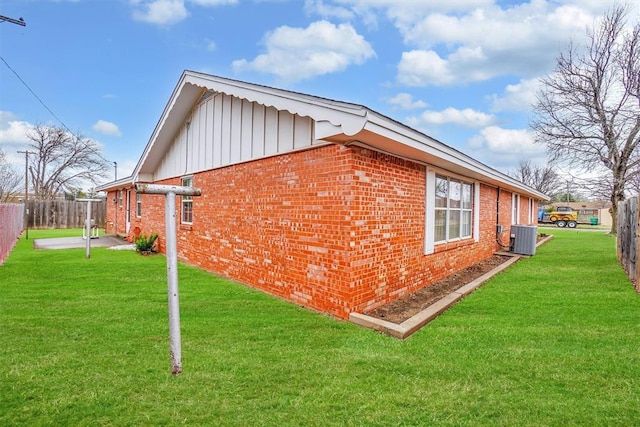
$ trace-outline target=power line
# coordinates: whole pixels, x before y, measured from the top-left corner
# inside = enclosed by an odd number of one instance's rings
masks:
[[[74,136],[79,139],[66,125],[44,102],[31,88],[20,76],[7,62],[1,55],[0,59],[6,66],[19,80],[28,90],[40,103],[58,122],[60,122],[65,129]]]
[[[18,19],[14,19],[6,16],[0,15],[0,23],[7,21],[8,22],[18,25],[22,26],[26,26],[26,24],[23,18],[21,17]]]
[[[35,92],[21,77],[7,62],[1,55],[0,58],[5,65],[18,79],[27,89],[40,103],[44,107],[62,126],[65,130],[79,141],[83,140],[71,130],[44,102]],[[99,157],[103,159],[105,162],[109,162],[99,153],[97,153]]]

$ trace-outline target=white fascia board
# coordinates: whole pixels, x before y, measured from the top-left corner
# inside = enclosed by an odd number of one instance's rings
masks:
[[[199,73],[188,71],[185,74],[185,83],[190,84],[209,90],[240,98],[282,111],[286,111],[303,117],[308,116],[318,123],[327,122],[334,126],[336,132],[326,136],[336,135],[340,133],[351,136],[356,134],[363,129],[367,119],[367,109],[362,106],[299,93],[265,86],[237,81]]]
[[[184,74],[178,85],[174,90],[170,99],[166,106],[136,167],[133,174],[135,176],[141,173],[149,174],[154,172],[169,146],[178,130],[184,123],[195,102],[202,96],[205,90],[186,83]]]
[[[340,134],[355,135],[363,129],[367,119],[367,109],[362,106],[264,86],[219,77],[191,71],[184,71],[176,86],[133,172],[133,177],[142,174],[153,174],[179,128],[183,124],[194,105],[207,90],[225,94],[304,117],[308,116],[318,123],[330,123],[331,126],[320,126],[321,139]]]
[[[447,145],[386,117],[370,111],[369,118],[365,126],[366,130],[397,142],[425,154],[459,166],[468,171],[472,177],[484,182],[495,183],[502,187],[540,200],[547,201],[549,197],[507,175],[500,172]]]
[[[95,191],[107,191],[120,189],[133,186],[133,176],[127,176],[129,177],[122,178],[118,180],[106,183],[95,187]]]

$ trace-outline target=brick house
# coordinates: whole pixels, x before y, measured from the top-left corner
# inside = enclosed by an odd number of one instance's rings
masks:
[[[200,197],[177,197],[178,256],[181,260],[293,302],[344,319],[352,312],[367,312],[493,255],[501,246],[508,245],[511,224],[536,224],[538,203],[548,197],[446,145],[366,107],[189,71],[183,73],[132,175],[96,188],[108,193],[107,233],[131,236],[140,233],[158,233],[161,252],[164,244],[164,197],[134,192],[134,182],[193,186],[203,189]]]

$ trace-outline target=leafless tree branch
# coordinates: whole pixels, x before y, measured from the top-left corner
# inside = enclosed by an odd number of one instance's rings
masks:
[[[68,133],[65,129],[37,124],[27,136],[31,142],[29,146],[35,153],[29,164],[29,175],[35,198],[43,199],[51,199],[74,187],[79,187],[84,183],[96,184],[100,178],[104,177],[108,171],[108,164],[101,155],[100,148],[96,142],[90,139],[85,139]]]
[[[640,134],[640,24],[636,24],[630,31],[626,31],[626,17],[629,7],[616,5],[603,18],[599,26],[588,33],[588,45],[582,49],[572,44],[558,57],[555,73],[542,79],[542,88],[538,95],[531,127],[535,135],[536,141],[547,146],[551,161],[571,167],[593,170],[603,166],[609,176],[601,179],[611,183],[609,198],[612,207],[614,220],[610,231],[615,232],[616,226],[617,202],[625,199],[625,186],[629,180],[638,174]]]

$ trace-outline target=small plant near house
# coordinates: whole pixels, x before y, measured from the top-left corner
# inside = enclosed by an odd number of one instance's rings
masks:
[[[140,234],[140,236],[135,240],[136,250],[142,254],[145,255],[151,254],[156,252],[154,245],[158,237],[157,233],[153,233],[148,236],[144,234]]]

